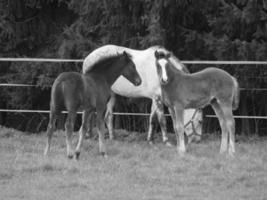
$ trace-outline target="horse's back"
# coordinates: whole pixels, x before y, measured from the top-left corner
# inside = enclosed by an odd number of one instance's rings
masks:
[[[203,72],[209,74],[213,75],[211,76],[222,77],[232,78],[232,75],[231,75],[226,71],[222,69],[214,67],[209,67],[205,69],[201,72]]]

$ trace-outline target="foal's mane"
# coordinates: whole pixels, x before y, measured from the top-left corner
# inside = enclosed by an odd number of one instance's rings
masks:
[[[174,53],[166,49],[162,46],[152,46],[154,47],[150,47],[153,48],[166,56],[168,55],[166,54],[171,54],[171,55],[168,59],[173,66],[177,69],[180,70],[179,66],[181,66],[183,70],[183,72],[188,73],[190,73],[187,67],[173,54]]]
[[[118,59],[123,56],[124,56],[123,53],[119,54],[118,52],[116,55],[111,55],[107,57],[102,58],[100,59],[92,65],[91,66],[90,70],[87,70],[86,73],[91,72],[99,72],[101,73],[111,68],[108,68]]]

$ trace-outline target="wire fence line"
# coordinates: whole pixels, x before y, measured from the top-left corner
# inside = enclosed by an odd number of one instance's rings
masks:
[[[181,63],[186,64],[194,64],[221,65],[266,65],[267,67],[267,61],[223,61],[205,60],[199,61],[201,60],[189,61],[185,60],[181,60]],[[8,58],[0,58],[0,62],[49,62],[60,63],[64,62],[71,63],[82,63],[84,59],[68,59],[46,58],[10,58],[6,57]],[[0,112],[33,113],[48,113],[51,111],[47,110],[24,110],[18,109],[20,110],[12,109],[0,109]],[[0,87],[38,87],[38,85],[27,84],[5,83],[0,83]],[[115,112],[112,114],[116,115],[139,116],[148,116],[151,114],[147,113],[127,113]],[[237,115],[239,116],[234,116],[234,118],[255,119],[267,119],[267,116],[245,116]],[[267,88],[239,88],[242,90],[250,90],[267,91]],[[205,117],[216,118],[216,116],[214,115],[205,115]],[[171,116],[168,114],[166,114],[166,116]],[[63,111],[64,114],[67,111]],[[80,115],[83,112],[79,112]]]
[[[5,112],[22,113],[43,113],[48,114],[51,112],[48,110],[27,110],[17,109],[19,110],[13,109],[0,109],[0,112]],[[112,114],[119,116],[150,116],[150,113],[131,113],[119,112],[115,112]],[[267,119],[267,116],[249,116],[239,115],[235,115],[234,118],[239,119]],[[205,117],[212,118],[217,118],[217,116],[215,115],[205,115]],[[164,114],[165,116],[169,117],[172,115],[168,114]],[[77,112],[78,114],[82,114],[84,112]],[[67,111],[62,111],[62,113],[67,113]]]
[[[191,61],[187,60],[181,60],[181,63],[186,64],[201,64],[214,65],[214,64],[221,65],[266,65],[267,67],[267,61],[225,61],[207,60],[195,60]],[[49,58],[11,58],[5,57],[7,58],[0,58],[0,63],[2,60],[2,62],[6,61],[7,62],[58,62],[56,63],[65,62],[73,62],[73,63],[77,62],[79,63],[83,62],[83,59],[67,59]]]
[[[0,87],[42,87],[38,85],[27,84],[23,84],[11,83],[0,83]],[[267,91],[267,88],[240,88],[240,90],[255,91]],[[51,85],[50,87],[52,87]]]

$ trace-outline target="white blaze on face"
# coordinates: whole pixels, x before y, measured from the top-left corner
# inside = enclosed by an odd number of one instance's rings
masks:
[[[161,68],[162,76],[162,80],[165,82],[169,81],[168,80],[167,72],[166,71],[166,67],[167,63],[168,63],[166,59],[161,59],[159,60],[158,61],[158,62]]]

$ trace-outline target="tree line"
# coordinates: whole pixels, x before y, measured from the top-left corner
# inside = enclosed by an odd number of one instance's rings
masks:
[[[262,61],[267,59],[267,0],[161,0],[60,0],[1,0],[0,5],[0,57],[7,57],[83,58],[96,48],[103,45],[111,43],[137,49],[144,49],[154,45],[162,45],[173,52],[180,60],[253,60]],[[72,70],[81,71],[81,64],[72,64],[5,62],[0,62],[0,83],[14,83],[37,84],[39,88],[14,88],[0,87],[0,108],[21,109],[49,109],[50,87],[59,72]],[[265,66],[230,66],[224,66],[216,65],[237,77],[241,87],[249,90],[241,90],[241,98],[240,107],[236,113],[242,115],[254,115],[267,116],[267,92],[252,89],[255,88],[265,88],[267,80]],[[0,122],[5,125],[17,128],[30,130],[37,125],[43,130],[47,123],[39,123],[46,120],[47,115],[37,114],[23,114],[1,113]],[[252,119],[237,120],[239,134],[264,134],[265,126],[264,120]],[[149,101],[143,100],[128,100],[120,97],[121,106],[116,108],[125,111],[149,111]],[[125,128],[131,128],[133,123],[139,131],[145,131],[147,120],[128,117],[117,120],[117,124]],[[206,67],[205,65],[187,65],[192,73]],[[217,127],[215,120],[207,120],[208,127]],[[13,119],[21,122],[16,124]],[[211,112],[207,108],[206,113]]]

